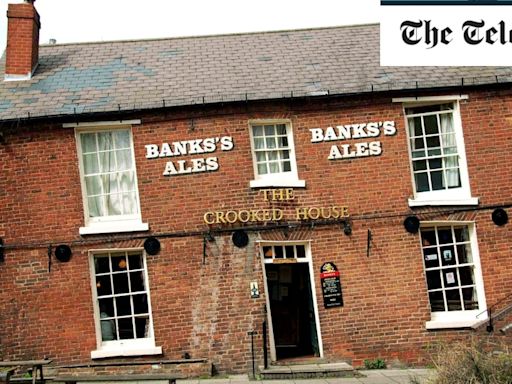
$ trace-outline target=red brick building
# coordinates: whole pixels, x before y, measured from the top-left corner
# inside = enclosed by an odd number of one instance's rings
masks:
[[[477,337],[510,344],[512,289],[511,228],[506,215],[511,205],[512,68],[379,67],[378,25],[173,39],[37,46],[39,18],[31,2],[9,6],[9,42],[0,69],[4,77],[0,85],[0,238],[3,242],[0,284],[0,358],[10,360],[49,357],[60,367],[104,369],[113,363],[130,372],[149,363],[195,375],[212,367],[219,372],[249,372],[252,362],[250,331],[254,333],[255,363],[262,364],[265,338],[271,363],[293,358],[361,364],[364,359],[382,358],[389,363],[424,364],[427,360],[426,347],[433,342]],[[263,338],[263,322],[269,327]]]

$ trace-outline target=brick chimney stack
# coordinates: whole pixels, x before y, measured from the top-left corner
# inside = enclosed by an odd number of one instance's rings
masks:
[[[33,4],[35,0],[25,0],[25,2],[18,4],[9,4],[7,13],[8,25],[6,54],[5,77],[5,81],[22,80],[26,80],[30,79],[36,68],[38,63],[39,39],[40,17]]]

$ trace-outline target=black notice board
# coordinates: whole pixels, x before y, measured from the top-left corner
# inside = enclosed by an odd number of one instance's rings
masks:
[[[340,278],[340,274],[335,264],[331,262],[327,262],[322,265],[320,272],[324,305],[325,308],[329,308],[334,307],[343,306],[343,302]]]

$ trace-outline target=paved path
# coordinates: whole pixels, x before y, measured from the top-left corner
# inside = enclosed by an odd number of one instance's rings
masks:
[[[204,379],[177,380],[177,384],[244,384],[248,383],[257,384],[398,384],[427,383],[427,379],[435,372],[429,369],[387,369],[383,370],[363,370],[357,371],[366,377],[334,378],[306,379],[274,380],[250,380],[244,375],[230,376],[226,378]],[[419,381],[410,381],[414,378]]]

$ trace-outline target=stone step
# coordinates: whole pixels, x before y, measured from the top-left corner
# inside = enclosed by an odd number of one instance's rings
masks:
[[[272,365],[267,368],[260,367],[260,374],[262,379],[305,379],[327,377],[338,377],[355,376],[356,372],[352,366],[345,362],[339,362],[337,363],[305,364],[287,365]]]

